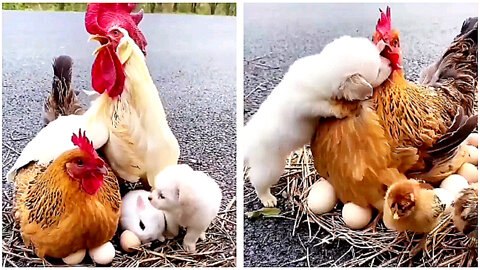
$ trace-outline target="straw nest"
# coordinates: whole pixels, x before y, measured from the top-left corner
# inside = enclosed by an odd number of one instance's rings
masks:
[[[179,237],[162,243],[158,241],[143,245],[136,251],[132,253],[127,253],[121,249],[119,240],[121,232],[120,227],[111,241],[116,249],[115,257],[110,266],[121,267],[149,266],[154,267],[232,267],[236,265],[235,257],[236,237],[236,208],[235,187],[225,192],[230,196],[225,196],[218,215],[214,220],[207,231],[207,240],[196,242],[197,254],[190,254],[182,249],[182,243],[185,232],[181,231]],[[19,154],[15,149],[4,142],[2,154],[3,161],[2,200],[2,266],[26,267],[31,266],[64,266],[63,260],[57,259],[43,260],[37,257],[31,248],[25,246],[19,232],[19,226],[14,222],[12,214],[13,187],[11,183],[6,183],[5,173],[13,164]],[[121,187],[122,195],[129,190],[141,188],[134,184],[126,184]],[[87,255],[83,262],[82,266],[90,266],[95,265]]]
[[[292,153],[287,160],[285,171],[278,184],[272,188],[272,193],[276,196],[283,196],[292,204],[294,224],[292,230],[294,235],[300,226],[308,226],[309,242],[314,241],[320,244],[326,240],[317,236],[322,229],[328,233],[328,241],[337,240],[342,240],[351,245],[348,251],[339,257],[316,266],[383,266],[387,267],[398,266],[427,266],[431,267],[460,266],[466,267],[478,266],[478,244],[469,239],[454,227],[449,214],[445,214],[439,225],[430,233],[426,235],[411,233],[400,233],[387,229],[379,217],[371,222],[365,229],[355,230],[348,228],[342,220],[341,211],[342,207],[337,206],[329,213],[318,215],[314,214],[307,206],[307,198],[309,190],[313,184],[320,179],[313,165],[313,158],[310,150],[307,146]],[[308,256],[315,256],[313,253]]]

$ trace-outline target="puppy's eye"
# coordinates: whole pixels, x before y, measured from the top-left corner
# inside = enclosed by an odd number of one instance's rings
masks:
[[[159,198],[161,199],[165,199],[165,197],[162,192],[159,192]]]
[[[139,225],[142,231],[146,228],[145,227],[144,223],[140,220]]]

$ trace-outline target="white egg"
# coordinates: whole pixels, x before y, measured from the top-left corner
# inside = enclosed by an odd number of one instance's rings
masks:
[[[136,248],[140,247],[141,243],[140,239],[132,232],[128,230],[126,230],[121,234],[120,239],[120,244],[123,250],[127,252],[133,252],[136,250],[132,248]]]
[[[467,144],[472,145],[476,147],[478,147],[478,133],[473,133],[469,135],[467,139]]]
[[[468,157],[467,162],[472,164],[474,165],[478,165],[478,148],[474,146],[468,145],[467,146],[467,151]]]
[[[464,163],[457,172],[458,174],[462,176],[466,179],[468,183],[471,183],[478,182],[478,171],[477,167],[472,164],[468,163]]]
[[[456,198],[458,193],[463,189],[468,187],[468,181],[462,176],[458,174],[453,174],[444,179],[440,185],[440,189],[441,188],[448,190],[451,193],[454,198]]]
[[[368,225],[372,217],[372,212],[371,208],[364,208],[350,202],[350,203],[345,204],[342,210],[342,217],[347,226],[352,229],[359,229],[363,228],[367,225]]]
[[[63,262],[69,265],[73,265],[78,264],[82,262],[84,258],[86,253],[86,249],[82,249],[75,252],[64,258],[62,258]]]
[[[454,196],[447,190],[443,188],[435,188],[434,191],[435,193],[439,198],[444,205],[445,203],[447,209],[450,208],[454,200]]]
[[[98,247],[91,249],[88,251],[91,258],[95,263],[102,265],[110,264],[112,262],[115,255],[115,249],[112,243],[110,242],[106,242],[106,243]]]
[[[334,208],[337,202],[337,199],[334,188],[328,181],[323,179],[316,182],[312,187],[309,192],[307,199],[307,203],[309,208],[316,214],[321,214],[329,212]]]

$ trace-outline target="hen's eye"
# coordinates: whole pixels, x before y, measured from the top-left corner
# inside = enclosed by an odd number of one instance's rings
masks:
[[[83,166],[83,161],[81,160],[77,160],[76,164],[79,166]]]
[[[142,231],[143,229],[144,231],[145,227],[144,223],[140,220],[140,221],[139,225]]]
[[[394,47],[398,47],[399,43],[398,39],[394,39],[393,42]]]
[[[114,31],[113,29],[113,33],[116,37],[119,33],[119,31],[115,29]]]

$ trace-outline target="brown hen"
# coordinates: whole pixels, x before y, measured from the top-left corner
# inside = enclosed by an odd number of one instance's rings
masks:
[[[383,42],[387,43],[381,55],[390,60],[393,71],[389,79],[382,85],[376,88],[372,99],[362,102],[358,112],[342,120],[330,119],[321,122],[312,141],[312,149],[315,165],[318,173],[332,183],[340,200],[345,203],[352,202],[363,207],[373,206],[382,213],[386,190],[393,184],[413,177],[435,183],[456,171],[465,161],[467,157],[461,143],[476,126],[478,118],[474,115],[478,76],[477,67],[477,23],[471,24],[457,37],[439,62],[438,69],[432,72],[439,74],[430,87],[409,82],[404,78],[401,62],[401,50],[398,32],[391,29],[390,10],[386,14],[382,13],[373,39],[374,43]]]
[[[120,213],[120,205],[121,199],[117,179],[111,170],[106,168],[106,164],[96,153],[92,145],[85,136],[80,134],[79,136],[74,135],[71,140],[79,147],[64,153],[46,167],[33,162],[18,170],[14,179],[15,187],[15,219],[19,224],[22,237],[27,246],[33,246],[37,255],[42,258],[46,256],[57,258],[63,258],[78,250],[98,247],[111,239],[116,231]]]

